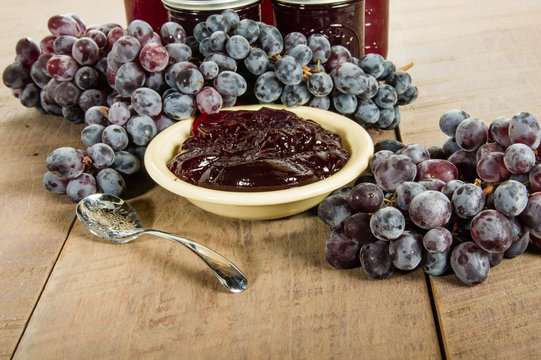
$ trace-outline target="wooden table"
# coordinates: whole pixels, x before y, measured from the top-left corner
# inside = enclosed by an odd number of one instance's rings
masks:
[[[144,224],[198,240],[228,257],[245,270],[250,282],[245,293],[234,295],[226,292],[199,260],[179,245],[150,237],[122,246],[105,243],[91,236],[74,217],[74,205],[65,198],[46,193],[41,183],[47,154],[57,146],[79,146],[80,126],[70,125],[62,118],[41,115],[20,105],[5,86],[0,87],[0,229],[0,357],[22,359],[126,359],[130,358],[215,359],[344,359],[532,359],[541,358],[541,253],[530,252],[494,267],[485,283],[474,287],[463,286],[454,276],[427,277],[419,270],[380,281],[370,280],[361,269],[338,271],[325,262],[324,245],[330,230],[310,211],[285,219],[270,221],[242,221],[210,215],[142,178],[127,197],[140,213]],[[400,65],[416,62],[410,72],[421,93],[416,102],[404,108],[402,125],[397,135],[406,143],[418,143],[428,146],[441,144],[447,139],[436,126],[442,112],[458,107],[488,122],[497,117],[527,110],[541,117],[541,45],[541,3],[537,0],[508,1],[498,0],[465,1],[393,0],[391,6],[390,59]],[[40,40],[47,32],[46,23],[51,14],[77,13],[88,23],[125,22],[122,2],[99,0],[80,2],[57,0],[52,2],[4,0],[0,4],[0,65],[2,69],[13,60],[15,42],[26,35]],[[373,132],[374,139],[394,138],[395,132]]]

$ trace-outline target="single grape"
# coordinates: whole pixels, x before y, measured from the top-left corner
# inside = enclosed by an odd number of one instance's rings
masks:
[[[121,173],[127,175],[131,175],[136,173],[140,168],[140,162],[138,158],[134,155],[126,151],[122,150],[115,153],[115,158],[111,167]]]
[[[396,105],[397,105],[401,106],[410,104],[416,100],[418,96],[418,89],[414,84],[410,84],[403,93],[397,95],[397,100]]]
[[[400,236],[389,243],[389,253],[394,266],[401,270],[414,270],[421,262],[423,253],[422,244],[422,236],[418,233],[407,230],[406,229]]]
[[[330,94],[333,89],[333,82],[332,77],[328,74],[324,72],[316,72],[311,75],[307,80],[307,87],[311,94],[315,96],[326,96]]]
[[[421,265],[425,273],[431,275],[436,276],[440,276],[446,273],[450,265],[449,261],[451,251],[449,250],[439,253],[435,253],[429,252],[425,253]]]
[[[361,121],[367,124],[373,124],[377,122],[380,117],[380,110],[378,106],[370,99],[361,97],[358,101],[358,105],[356,110],[354,113],[354,118],[359,121]]]
[[[434,253],[441,253],[445,252],[450,249],[452,243],[453,237],[450,231],[443,227],[437,227],[429,230],[423,237],[423,245],[425,249],[429,252]]]
[[[260,33],[258,39],[262,49],[266,52],[268,56],[273,56],[281,53],[284,47],[283,40],[282,36],[279,30],[275,27],[270,25],[260,26]]]
[[[47,71],[52,77],[58,81],[71,81],[79,67],[75,60],[71,57],[66,55],[54,55],[48,60],[47,65]]]
[[[84,173],[74,179],[70,180],[66,188],[66,193],[69,199],[73,202],[78,202],[87,196],[94,194],[97,191],[95,178],[91,175],[87,173]]]
[[[332,231],[326,242],[325,251],[325,256],[329,264],[338,269],[348,269],[360,266],[360,255],[361,244],[353,241],[346,236],[345,236],[343,232],[336,231]]]
[[[528,191],[525,185],[517,181],[511,180],[507,180],[499,185],[494,192],[494,208],[508,217],[512,217],[517,216],[525,209],[528,202]]]
[[[532,190],[532,192],[537,192],[541,191],[541,164],[536,164],[532,169],[529,174],[529,178],[530,186]]]
[[[424,180],[420,180],[419,179],[418,184],[422,185],[427,190],[432,190],[440,192],[443,188],[445,186],[445,182],[439,179],[426,179]]]
[[[141,49],[141,45],[139,41],[135,37],[127,35],[120,38],[115,42],[111,50],[112,55],[117,62],[124,63],[131,62],[137,59],[138,56]]]
[[[229,35],[227,35],[227,33],[223,31],[215,31],[210,35],[208,39],[209,43],[209,46],[212,52],[223,52],[226,50],[225,47],[226,44],[229,39]]]
[[[469,118],[460,122],[456,128],[455,139],[458,145],[463,149],[467,151],[475,151],[482,145],[487,142],[488,138],[488,128],[484,122],[476,118]]]
[[[87,152],[92,161],[93,166],[98,169],[102,169],[111,166],[114,160],[114,151],[109,145],[102,143],[97,143],[92,146],[88,148]]]
[[[276,66],[275,71],[277,76],[280,81],[286,85],[295,85],[299,84],[302,80],[303,76],[303,70],[301,64],[293,56],[286,55],[279,58],[276,62]]]
[[[450,199],[451,199],[455,191],[460,187],[466,184],[465,183],[465,182],[461,180],[450,180],[450,181],[446,183],[444,187],[440,191],[445,195]]]
[[[83,66],[78,69],[74,76],[74,81],[77,86],[82,90],[86,90],[91,89],[98,87],[99,81],[99,74],[97,70],[92,67],[88,66]]]
[[[348,197],[343,195],[336,194],[326,197],[318,206],[318,215],[320,219],[334,230],[341,229],[343,226],[346,219],[350,217],[355,211],[351,208],[350,202]]]
[[[154,32],[151,26],[145,21],[136,19],[132,21],[128,24],[127,31],[128,35],[136,38],[141,44],[146,44],[154,36]]]
[[[511,225],[513,233],[513,241],[510,247],[503,253],[506,258],[513,258],[518,256],[522,254],[527,248],[530,242],[530,234],[528,230],[524,231],[523,227],[518,218],[508,218],[509,222]]]
[[[219,14],[211,14],[206,20],[206,24],[209,30],[213,32],[222,31],[226,31],[228,30],[226,21],[223,15]]]
[[[67,55],[71,56],[72,55],[72,51],[73,45],[77,39],[75,36],[67,35],[56,37],[53,43],[53,45],[54,53],[58,55]]]
[[[366,274],[375,279],[385,279],[391,277],[395,270],[389,251],[389,242],[387,241],[377,240],[377,241],[363,245],[360,251],[360,259],[361,265]]]
[[[140,49],[139,58],[139,62],[144,70],[151,73],[160,72],[166,68],[169,63],[169,54],[167,50],[163,45],[154,43],[148,43]]]
[[[378,185],[385,191],[393,192],[402,183],[406,181],[412,181],[416,178],[417,169],[415,164],[408,156],[402,155],[397,155],[393,154],[376,166],[374,173],[373,172]]]
[[[534,192],[529,198],[528,203],[526,207],[519,216],[519,218],[523,225],[527,227],[530,231],[532,236],[534,236],[538,238],[541,237],[541,222],[538,220],[541,219],[541,192]]]
[[[402,70],[398,70],[390,74],[386,79],[386,84],[391,85],[395,90],[397,94],[403,94],[408,88],[411,84],[411,76],[407,72]]]
[[[58,37],[64,35],[71,35],[79,38],[82,34],[82,30],[75,20],[71,16],[65,15],[56,15],[49,18],[47,25],[49,30],[54,36]]]
[[[458,170],[454,164],[447,160],[437,159],[429,159],[421,162],[417,164],[417,180],[438,179],[443,181],[446,183],[452,180],[458,180]]]
[[[337,91],[333,94],[332,98],[334,107],[337,112],[344,115],[351,114],[357,109],[357,98],[355,95],[345,94]]]
[[[477,172],[476,167],[477,163],[476,158],[476,154],[473,152],[468,152],[462,149],[460,149],[449,156],[448,161],[452,162],[456,166],[461,177],[468,181],[473,181],[477,176]]]
[[[329,110],[331,103],[331,99],[327,96],[313,96],[310,100],[307,105],[311,107],[318,108],[324,110]]]
[[[100,49],[96,42],[90,38],[84,37],[76,40],[73,44],[71,55],[76,62],[80,65],[94,65],[100,58]]]
[[[187,119],[195,115],[196,111],[196,105],[194,100],[191,96],[183,94],[177,93],[172,93],[164,97],[163,102],[163,112],[176,121],[181,120]]]
[[[111,124],[120,125],[125,125],[128,121],[131,116],[130,108],[125,103],[121,102],[116,102],[109,107],[108,114],[108,119]]]
[[[313,53],[312,55],[312,50],[305,44],[299,44],[294,47],[288,50],[287,54],[290,56],[294,57],[302,66],[306,66],[312,61]]]
[[[412,200],[408,212],[413,223],[423,229],[427,230],[443,226],[448,223],[452,213],[452,206],[450,200],[445,195],[438,191],[431,190],[427,190],[416,195]]]
[[[288,107],[292,107],[304,105],[310,100],[311,95],[304,83],[301,83],[297,85],[286,85],[283,90],[280,98],[282,103]]]
[[[506,168],[513,174],[526,174],[535,166],[536,162],[536,155],[532,149],[528,146],[524,144],[520,143],[516,143],[509,146],[505,151],[503,160]]]
[[[374,212],[370,220],[370,229],[375,237],[381,240],[392,240],[401,235],[405,228],[405,219],[403,214],[397,209],[393,207],[385,207]]]
[[[67,186],[70,180],[71,179],[63,179],[59,177],[52,172],[48,171],[44,174],[42,182],[44,186],[47,191],[57,194],[65,194]]]
[[[103,143],[108,145],[116,152],[124,149],[128,146],[129,140],[128,135],[124,127],[117,125],[109,125],[103,129],[102,135],[102,139],[101,139]]]
[[[488,154],[479,160],[477,164],[476,169],[478,175],[483,181],[494,183],[504,181],[509,178],[511,174],[505,165],[504,160],[504,153],[497,152],[493,152]]]
[[[382,190],[376,185],[371,183],[361,183],[354,186],[351,191],[349,197],[351,207],[357,211],[362,212],[369,213],[377,211],[383,204],[384,194]]]
[[[155,91],[149,88],[142,87],[135,90],[131,95],[131,104],[133,109],[137,114],[141,115],[156,116],[160,114],[162,109],[162,100],[160,95]]]
[[[217,113],[221,109],[223,102],[222,97],[218,91],[212,87],[206,86],[201,89],[197,94],[195,100],[197,108],[201,114],[210,114]]]
[[[486,200],[485,195],[480,187],[473,184],[464,184],[456,189],[451,198],[452,202],[455,212],[459,217],[467,219],[472,217],[478,214],[483,208],[485,204]]]
[[[107,44],[107,37],[106,35],[103,31],[95,29],[93,30],[88,30],[85,36],[93,40],[98,46],[100,50],[105,49],[105,48]]]
[[[490,134],[493,140],[505,149],[512,143],[509,137],[509,133],[510,119],[502,117],[500,117],[491,122],[489,129]]]
[[[472,219],[470,226],[471,235],[474,241],[479,247],[488,252],[496,252],[503,253],[511,245],[513,238],[511,225],[505,216],[497,210],[488,209],[480,212]]]
[[[257,48],[251,48],[248,54],[244,60],[244,64],[251,73],[255,75],[261,75],[266,71],[268,63],[268,59],[267,55],[263,49]]]
[[[447,135],[453,138],[455,137],[456,130],[459,124],[471,116],[462,110],[455,109],[451,110],[445,112],[440,118],[439,122],[439,126],[442,132]]]
[[[385,69],[385,60],[380,54],[370,53],[365,55],[359,59],[359,66],[365,73],[370,75],[378,79],[384,73]],[[386,77],[390,74],[388,74],[384,77]]]
[[[338,65],[332,70],[331,75],[334,81],[336,89],[344,93],[355,95],[362,94],[366,90],[367,86],[367,82],[366,77],[362,76],[364,75],[362,70],[354,64],[346,62]],[[396,101],[396,93],[395,96],[395,100],[393,106]],[[379,87],[381,89],[385,84]]]
[[[366,213],[355,213],[347,218],[344,223],[344,233],[349,239],[362,245],[371,242],[378,240],[372,235],[370,228],[370,221],[371,215]]]
[[[481,283],[488,277],[490,267],[488,254],[479,247],[473,242],[468,241],[458,245],[458,246],[453,249],[450,261],[453,271],[460,280],[467,285],[473,285]]]
[[[234,28],[233,33],[236,35],[240,35],[244,37],[248,40],[251,45],[259,38],[260,34],[260,28],[254,20],[248,19],[242,19],[236,28]]]
[[[132,117],[131,117],[126,126],[126,130],[134,144],[142,146],[147,145],[154,137],[157,133],[157,129],[154,120],[150,117],[146,115],[137,115]]]
[[[22,105],[28,107],[35,107],[40,105],[40,93],[41,89],[34,83],[29,83],[22,89],[19,95],[19,99]]]
[[[47,169],[60,179],[73,179],[81,175],[84,170],[83,154],[72,147],[61,147],[54,150],[47,156],[46,161]]]
[[[68,106],[74,105],[78,104],[78,102],[81,92],[79,88],[72,82],[68,81],[65,81],[57,85],[54,90],[54,99],[57,104],[63,107]]]
[[[241,60],[247,57],[250,51],[250,45],[248,41],[244,36],[238,35],[232,35],[227,41],[225,45],[225,49],[228,55],[233,58],[237,60]]]
[[[119,94],[124,97],[130,97],[133,91],[143,86],[146,79],[145,73],[143,68],[137,63],[131,62],[127,62],[120,67],[116,75],[114,87]]]
[[[237,97],[245,93],[247,86],[246,80],[239,74],[231,71],[222,71],[214,80],[213,84],[215,89],[222,95],[233,96]]]
[[[411,158],[416,165],[423,161],[430,159],[430,155],[425,147],[419,144],[408,144],[401,148],[396,153],[401,155],[405,155]]]
[[[327,37],[322,34],[314,33],[309,36],[307,40],[307,44],[312,51],[312,62],[316,63],[320,62],[325,63],[329,57],[331,52],[331,46],[329,41]]]
[[[326,68],[331,71],[339,64],[352,61],[352,56],[349,50],[345,47],[341,45],[335,45],[331,47],[331,51],[326,63]]]
[[[184,29],[181,25],[177,23],[172,21],[168,21],[163,24],[160,29],[161,39],[164,45],[175,43],[186,43],[186,33]]]
[[[213,61],[208,60],[210,61],[204,61],[200,64],[199,69],[205,80],[213,80],[219,73],[219,68],[217,64]]]
[[[512,143],[521,143],[535,149],[541,145],[541,126],[537,118],[533,114],[526,112],[520,112],[512,117],[510,120],[509,131],[509,137]]]
[[[78,101],[78,105],[85,111],[94,106],[105,105],[107,104],[107,96],[105,92],[97,89],[89,89],[83,91],[79,97]]]
[[[394,88],[387,84],[380,85],[376,94],[373,98],[374,103],[379,107],[383,109],[390,109],[394,107],[397,102],[397,94]]]
[[[254,88],[254,93],[256,97],[260,102],[265,103],[270,103],[280,98],[283,90],[283,85],[278,79],[276,75],[273,71],[268,71],[259,76],[256,81]]]
[[[98,124],[93,124],[86,126],[81,132],[81,141],[88,147],[90,147],[97,143],[101,142],[102,137],[102,133],[105,128],[105,126]]]
[[[396,189],[394,202],[397,207],[404,211],[408,211],[412,199],[418,194],[426,190],[424,186],[416,182],[410,181],[406,181],[399,185]]]
[[[476,153],[476,161],[479,162],[481,158],[488,154],[492,152],[504,152],[505,150],[503,147],[496,143],[492,142],[488,143],[484,143],[481,147],[480,146]]]
[[[189,61],[193,54],[193,50],[187,44],[181,43],[171,43],[166,45],[165,46],[166,50],[168,54],[169,60],[170,65],[174,64],[178,62]]]
[[[107,168],[99,171],[95,178],[97,189],[99,192],[116,196],[121,196],[127,189],[125,181],[121,174],[120,174],[115,170],[111,168]]]
[[[166,82],[170,88],[177,90],[177,79],[178,75],[182,70],[190,68],[197,69],[196,65],[192,63],[187,61],[182,61],[184,62],[179,62],[172,65],[167,68],[166,69],[164,77]]]
[[[203,76],[200,71],[196,68],[188,68],[179,72],[177,76],[177,82],[176,84],[179,91],[185,94],[191,95],[195,95],[202,88],[204,84],[204,80]]]
[[[231,9],[224,9],[220,14],[222,17],[227,30],[230,31],[236,28],[240,23],[240,18],[237,12]]]

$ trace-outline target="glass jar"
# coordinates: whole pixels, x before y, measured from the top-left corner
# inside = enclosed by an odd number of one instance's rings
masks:
[[[307,36],[313,33],[321,33],[328,36],[331,45],[342,45],[348,48],[353,56],[358,58],[364,55],[364,13],[365,11],[364,0],[273,0],[274,22],[276,26],[284,36],[291,32],[300,32]]]
[[[124,0],[125,9],[127,24],[136,19],[143,20],[147,22],[151,25],[155,32],[160,33],[160,29],[163,23],[167,22],[168,16],[167,11],[163,5],[161,0]]]
[[[206,20],[208,16],[218,13],[226,9],[232,9],[236,11],[241,19],[249,18],[253,20],[260,21],[261,17],[261,13],[260,6],[261,0],[162,0],[163,4],[167,10],[169,20],[174,21],[182,25],[188,36],[193,35],[193,29],[197,23],[201,22]]]
[[[365,53],[377,53],[387,58],[388,48],[389,24],[389,0],[365,0]]]

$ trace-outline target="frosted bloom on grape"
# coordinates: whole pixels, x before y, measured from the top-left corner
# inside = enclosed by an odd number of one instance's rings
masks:
[[[443,226],[448,223],[452,213],[452,206],[450,201],[442,192],[431,190],[427,190],[416,195],[411,201],[409,209],[409,214],[412,221],[418,226],[424,229],[431,229]]]

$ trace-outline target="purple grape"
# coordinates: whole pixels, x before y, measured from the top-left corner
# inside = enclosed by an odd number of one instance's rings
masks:
[[[434,253],[441,253],[446,251],[450,249],[452,243],[453,237],[450,231],[443,227],[438,227],[429,230],[423,237],[423,245],[425,249],[429,252]]]
[[[504,181],[509,178],[511,174],[505,165],[504,160],[504,153],[494,152],[488,154],[482,158],[480,160],[477,164],[476,169],[478,176],[483,180],[487,182],[494,183]]]
[[[342,232],[336,231],[332,231],[326,242],[325,252],[325,256],[330,265],[338,269],[348,269],[360,266],[360,254],[361,244],[353,241],[346,236]]]
[[[490,269],[488,254],[474,243],[469,241],[458,245],[458,246],[453,249],[450,260],[451,266],[456,275],[461,281],[467,285],[475,285],[483,282],[488,276]]]
[[[393,207],[385,207],[374,212],[370,220],[370,228],[373,235],[380,240],[392,240],[397,238],[401,235],[405,228],[405,217],[399,210]]]
[[[391,277],[395,270],[389,251],[389,242],[387,241],[377,240],[377,241],[363,245],[360,251],[360,259],[361,265],[366,274],[375,279],[385,279]]]
[[[362,245],[371,242],[375,241],[376,239],[372,234],[370,228],[370,221],[371,215],[364,213],[355,213],[347,218],[344,223],[344,233],[349,239]]]
[[[470,117],[467,113],[461,110],[449,110],[443,114],[440,118],[439,122],[439,126],[442,132],[447,135],[453,138],[455,137],[456,130],[459,124],[466,119]]]
[[[384,195],[382,190],[376,185],[371,183],[362,183],[354,186],[349,196],[351,207],[357,211],[362,212],[369,213],[377,211],[383,204]]]
[[[528,191],[525,185],[515,180],[507,180],[499,185],[494,192],[494,208],[509,218],[519,215],[526,207],[528,202]]]
[[[512,143],[509,137],[509,133],[510,119],[502,117],[496,119],[490,124],[489,128],[490,134],[493,140],[498,144],[504,148],[504,149],[511,145]]]
[[[509,137],[512,143],[522,143],[534,149],[540,146],[541,140],[541,126],[537,118],[533,115],[527,112],[521,112],[511,117],[509,128]]]
[[[389,243],[389,253],[394,266],[401,270],[412,270],[420,264],[423,255],[422,242],[422,236],[418,233],[407,230],[405,230],[400,236]]]
[[[451,251],[449,250],[439,253],[435,253],[429,252],[425,253],[421,265],[425,273],[431,275],[436,276],[440,276],[446,273],[449,268],[450,264],[450,255]]]
[[[533,150],[529,146],[520,143],[516,143],[509,146],[505,151],[503,160],[506,168],[513,174],[523,174],[527,173],[535,166],[536,160],[536,156]]]
[[[406,181],[398,186],[395,192],[395,197],[394,201],[397,207],[404,211],[408,211],[412,199],[418,194],[426,190],[426,189],[423,185],[416,182]]]
[[[351,216],[354,212],[350,205],[349,198],[343,195],[335,194],[327,197],[319,204],[318,209],[318,215],[321,220],[328,225],[334,230],[339,229],[343,227],[344,221]]]
[[[531,235],[537,237],[537,238],[541,237],[541,222],[539,221],[541,218],[541,192],[535,192],[529,197],[527,206],[519,216],[519,218],[523,225],[527,227],[530,231]]]
[[[73,179],[81,175],[84,170],[83,155],[73,147],[62,147],[54,150],[47,156],[46,161],[47,169],[60,179]]]
[[[65,194],[67,186],[71,179],[63,179],[59,177],[52,172],[48,170],[44,175],[43,180],[43,184],[46,190],[53,193],[58,194]]]
[[[160,114],[162,110],[162,99],[159,93],[149,88],[141,87],[132,92],[131,97],[131,104],[133,109],[138,115],[156,116]]]
[[[127,187],[125,181],[121,175],[115,170],[111,168],[105,168],[98,172],[95,178],[97,189],[99,192],[116,196],[120,196],[127,191]]]
[[[466,219],[470,218],[476,215],[484,208],[486,200],[485,195],[481,187],[468,183],[457,188],[454,192],[451,199],[455,212],[459,217]]]
[[[476,118],[468,118],[459,123],[456,129],[455,138],[458,145],[463,149],[467,151],[475,151],[482,145],[487,142],[488,138],[488,128],[484,122]]]
[[[476,155],[476,161],[479,162],[481,158],[482,158],[486,155],[493,152],[505,152],[505,150],[503,147],[496,143],[488,143],[484,144],[477,150]]]
[[[73,202],[78,202],[87,196],[96,193],[97,188],[95,178],[91,175],[87,173],[83,173],[78,177],[74,179],[70,180],[66,188],[66,193],[69,199]]]
[[[511,225],[507,219],[503,214],[495,210],[490,209],[482,211],[473,218],[470,225],[470,229],[471,235],[475,243],[482,249],[488,252],[496,252],[503,253],[512,243],[513,238]]]
[[[447,160],[437,159],[429,159],[421,162],[417,164],[417,180],[439,179],[446,183],[452,180],[458,180],[458,170],[455,165],[451,162]]]
[[[408,181],[412,181],[415,179],[417,172],[417,167],[411,159],[410,157],[403,155],[394,155],[394,154],[379,163],[375,169],[374,175],[378,185],[385,191],[393,192],[402,183]]]
[[[448,223],[452,213],[452,205],[448,198],[440,192],[432,190],[427,190],[415,196],[410,203],[409,212],[410,217],[414,224],[425,230],[443,226]]]

